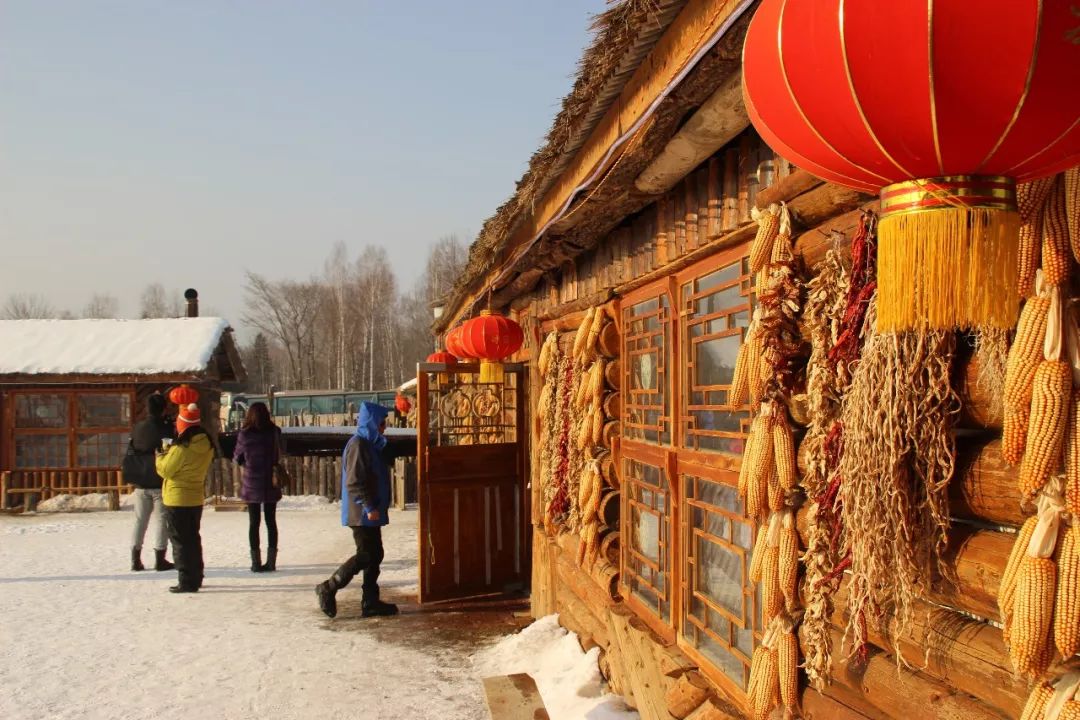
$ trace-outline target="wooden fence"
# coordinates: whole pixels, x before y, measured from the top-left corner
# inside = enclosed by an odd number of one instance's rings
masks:
[[[333,500],[340,496],[341,459],[337,457],[318,457],[312,456],[298,457],[286,456],[283,461],[289,475],[289,482],[282,489],[284,495],[320,495]],[[205,487],[206,497],[239,497],[241,486],[241,468],[228,459],[216,459],[208,472]]]

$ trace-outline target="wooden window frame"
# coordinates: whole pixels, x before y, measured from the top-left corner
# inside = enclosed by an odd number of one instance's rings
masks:
[[[6,448],[5,456],[9,459],[10,469],[16,471],[50,470],[55,471],[71,470],[88,471],[115,470],[120,466],[78,465],[78,438],[80,434],[95,434],[122,433],[130,436],[134,423],[136,396],[135,388],[129,385],[79,388],[43,385],[16,389],[6,394],[8,407],[6,423],[10,429],[4,441]],[[16,428],[16,412],[19,396],[56,395],[65,397],[67,403],[68,423],[62,428]],[[16,468],[16,438],[28,436],[65,436],[67,440],[67,464],[63,466]],[[85,427],[79,424],[79,397],[93,395],[110,395],[127,396],[129,405],[129,423],[125,426],[103,426]]]
[[[734,682],[685,637],[686,610],[690,592],[688,551],[692,528],[684,477],[691,476],[736,488],[742,457],[717,451],[686,448],[685,432],[690,383],[688,353],[693,344],[689,342],[685,308],[682,303],[683,286],[745,257],[749,251],[748,241],[698,261],[682,270],[643,286],[618,299],[616,309],[622,331],[624,396],[619,418],[625,423],[631,367],[627,347],[625,308],[664,294],[670,311],[665,319],[669,370],[665,376],[667,399],[666,419],[670,428],[669,443],[659,445],[627,437],[624,431],[612,451],[621,473],[627,458],[658,467],[666,474],[669,491],[668,509],[669,561],[667,589],[671,623],[666,623],[649,607],[632,593],[627,582],[626,559],[631,533],[627,525],[623,525],[622,561],[620,584],[625,604],[666,642],[673,642],[694,661],[708,678],[729,692],[735,700],[745,701],[745,689]],[[752,598],[752,606],[755,648],[761,637],[756,600]],[[629,523],[629,493],[623,491],[621,523]],[[751,518],[746,518],[755,538],[759,525]],[[756,591],[747,579],[743,589],[744,597],[748,590],[753,597]],[[745,561],[749,562],[751,550],[746,552]],[[747,311],[752,308],[748,298]]]

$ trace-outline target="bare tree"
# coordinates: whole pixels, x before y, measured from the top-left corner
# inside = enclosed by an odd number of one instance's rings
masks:
[[[181,317],[184,313],[182,300],[178,291],[167,293],[162,283],[153,283],[145,287],[140,298],[140,317],[144,319],[153,318]]]
[[[119,303],[116,297],[108,294],[95,293],[84,308],[82,315],[84,318],[99,319],[106,319],[117,318],[119,315]]]
[[[56,318],[58,314],[56,308],[43,296],[33,293],[16,293],[9,296],[0,314],[3,318],[12,320],[21,319],[49,319]]]
[[[321,299],[320,286],[315,281],[299,282],[286,280],[271,281],[255,273],[247,272],[247,279],[244,320],[279,342],[287,352],[289,369],[288,384],[298,388],[308,387],[316,380],[312,371],[314,363],[314,323],[318,313]]]

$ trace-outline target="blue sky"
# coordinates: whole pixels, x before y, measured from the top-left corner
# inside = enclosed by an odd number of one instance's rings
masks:
[[[77,312],[95,291],[118,296],[123,314],[136,314],[138,294],[147,283],[199,288],[203,303],[239,324],[244,270],[297,279],[319,271],[333,244],[341,240],[355,250],[368,243],[386,246],[402,282],[412,284],[429,243],[449,232],[472,238],[484,220],[508,197],[558,109],[588,36],[589,15],[604,9],[604,0],[488,0],[460,2],[342,2],[327,0],[0,0],[0,303],[11,292],[40,292],[55,305]]]

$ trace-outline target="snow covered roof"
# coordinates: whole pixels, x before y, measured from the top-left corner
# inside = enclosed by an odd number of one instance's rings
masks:
[[[0,320],[0,375],[149,375],[199,373],[206,371],[229,326],[225,319],[208,317],[135,320],[108,319],[62,320]]]

